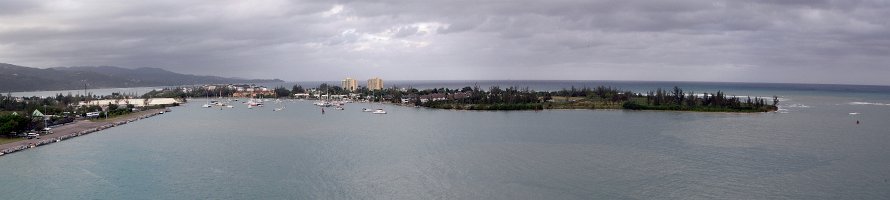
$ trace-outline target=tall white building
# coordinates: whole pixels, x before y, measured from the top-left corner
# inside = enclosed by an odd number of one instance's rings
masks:
[[[367,86],[369,90],[382,90],[384,87],[383,80],[378,77],[374,77],[376,78],[369,79],[367,82],[368,86]]]
[[[350,91],[354,91],[358,89],[358,85],[356,80],[351,78],[347,78],[342,81],[341,82],[341,87],[346,90]]]

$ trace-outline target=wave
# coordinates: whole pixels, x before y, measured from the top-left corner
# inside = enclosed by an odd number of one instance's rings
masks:
[[[890,106],[890,104],[883,103],[869,102],[850,102],[849,105],[871,105],[886,106]]]

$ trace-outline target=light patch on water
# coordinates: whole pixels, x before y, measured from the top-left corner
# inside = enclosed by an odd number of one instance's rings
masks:
[[[871,105],[886,106],[890,106],[890,104],[874,102],[850,102],[849,105]]]

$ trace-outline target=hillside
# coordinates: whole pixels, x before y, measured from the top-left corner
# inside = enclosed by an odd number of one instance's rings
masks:
[[[139,68],[133,69],[109,66],[91,67],[64,67],[43,69],[19,66],[10,64],[0,63],[0,92],[11,92],[28,91],[82,89],[86,83],[91,88],[137,87],[206,84],[245,83],[256,83],[283,82],[278,79],[248,79],[193,75],[177,73],[158,68]]]

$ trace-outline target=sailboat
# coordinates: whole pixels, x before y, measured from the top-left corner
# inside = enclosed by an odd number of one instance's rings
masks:
[[[207,104],[206,102],[203,106],[202,104],[202,108],[210,108],[213,106],[210,104],[210,100],[208,95],[207,100]]]

